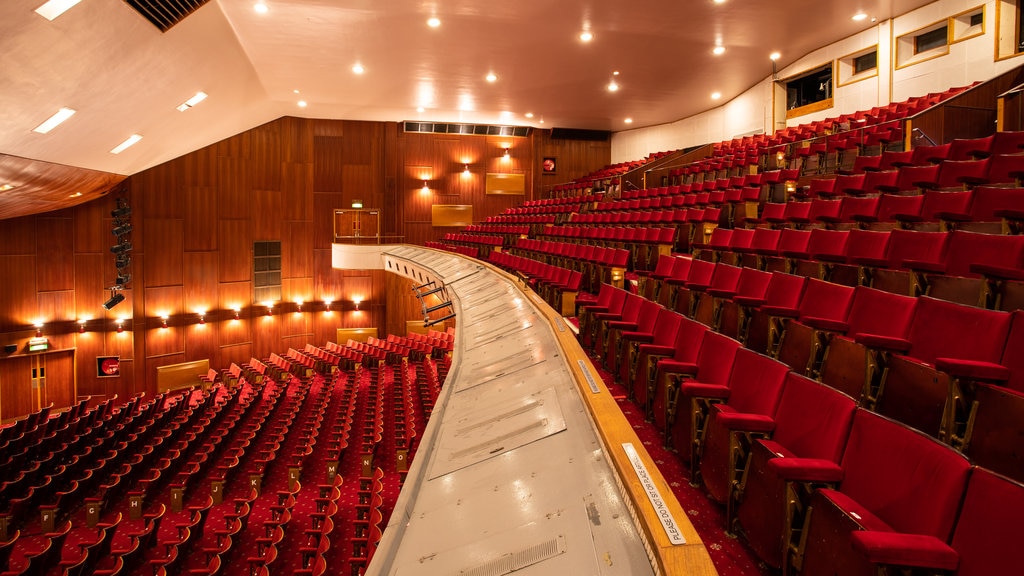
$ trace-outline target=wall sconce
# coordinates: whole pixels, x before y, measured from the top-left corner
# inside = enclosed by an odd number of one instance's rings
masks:
[[[302,306],[304,302],[301,300],[297,300],[295,301],[296,305],[297,309],[296,308],[296,313],[301,313],[302,311]]]
[[[120,318],[116,320],[116,332],[120,334],[121,333],[123,333],[123,329],[124,319]]]
[[[199,324],[204,326],[205,322],[205,311],[201,311],[197,312],[199,319]]]
[[[362,303],[362,299],[360,298],[353,298],[353,302],[354,308],[356,311],[360,310],[360,304]]]
[[[328,299],[324,301],[325,307],[325,313],[330,313],[331,311],[331,307],[333,303],[333,301],[329,299]]]
[[[264,302],[263,304],[266,308],[266,316],[272,316],[273,310],[273,303],[271,302]]]
[[[79,329],[79,333],[85,333],[86,331],[86,326],[87,320],[85,319],[80,319],[79,321],[78,319]]]
[[[464,169],[462,173],[463,177],[468,177],[472,174],[471,173],[467,162],[464,166]]]
[[[421,194],[428,194],[431,192],[430,191],[427,180],[423,180],[423,185],[421,189],[420,190]]]
[[[240,320],[240,311],[241,311],[240,307],[234,307],[233,310],[234,316],[234,320]]]
[[[35,337],[39,338],[40,337],[42,336],[42,329],[44,325],[42,321],[38,321],[34,323],[34,327],[36,328]]]
[[[504,149],[504,153],[503,157],[505,161],[510,159],[510,148],[511,147],[507,146]]]
[[[168,324],[169,316],[165,315],[161,315],[161,328],[165,328],[164,329],[168,328]]]

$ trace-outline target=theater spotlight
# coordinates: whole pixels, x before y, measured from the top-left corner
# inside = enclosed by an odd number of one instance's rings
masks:
[[[131,260],[130,256],[126,254],[120,254],[115,259],[115,267],[119,269],[127,268],[130,264]]]
[[[118,286],[122,287],[130,283],[132,277],[131,274],[123,273],[118,275],[115,280],[115,282]]]
[[[130,223],[126,223],[115,227],[111,229],[113,236],[123,236],[128,234],[132,232],[133,227]]]
[[[122,242],[110,248],[110,251],[115,254],[123,254],[127,252],[132,250],[133,246],[132,246],[131,242]]]
[[[115,290],[111,290],[111,297],[102,305],[105,310],[110,310],[120,303],[125,300],[125,296]]]
[[[111,217],[117,219],[121,219],[130,217],[132,212],[130,207],[126,205],[119,205],[119,207],[115,209],[110,212]]]

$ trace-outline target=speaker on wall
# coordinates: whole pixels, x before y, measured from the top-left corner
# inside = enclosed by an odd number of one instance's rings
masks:
[[[4,352],[8,354],[11,354],[17,351],[19,345],[15,344],[8,344],[4,346]]]

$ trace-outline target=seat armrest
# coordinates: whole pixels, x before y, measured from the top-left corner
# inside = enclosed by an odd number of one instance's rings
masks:
[[[889,261],[883,258],[861,257],[854,257],[849,260],[855,264],[862,266],[878,268],[885,268],[889,266]]]
[[[919,567],[946,570],[954,570],[958,567],[959,557],[955,550],[934,536],[869,530],[851,532],[851,544],[853,548],[864,555],[871,563],[878,564]]]
[[[1020,210],[1012,209],[1000,209],[995,211],[994,211],[993,215],[997,217],[1004,218],[1010,220],[1019,220],[1024,219],[1024,211]]]
[[[762,298],[747,296],[736,296],[731,300],[737,304],[750,307],[757,307],[763,305],[766,301],[766,299]]]
[[[620,337],[625,340],[637,341],[643,343],[648,343],[653,342],[655,336],[651,333],[630,331],[625,331],[620,334]]]
[[[767,433],[773,431],[775,427],[775,422],[773,418],[767,415],[731,412],[720,412],[716,414],[717,421],[729,430],[738,431]]]
[[[818,330],[845,333],[849,328],[849,323],[839,320],[815,317],[805,317],[800,319],[800,322]]]
[[[610,329],[618,329],[623,332],[628,331],[634,330],[638,327],[635,322],[619,321],[608,322],[607,327]]]
[[[935,213],[935,217],[940,220],[954,222],[967,222],[971,221],[971,217],[969,214],[957,212],[949,212],[944,211]]]
[[[1017,268],[986,264],[976,263],[970,265],[970,271],[987,277],[1005,280],[1024,280],[1024,270]]]
[[[736,295],[736,290],[732,289],[709,288],[706,292],[714,297],[723,298],[731,298]]]
[[[944,273],[946,269],[946,265],[941,262],[929,262],[917,260],[904,260],[901,265],[905,268],[920,272],[939,273]]]
[[[698,368],[697,364],[690,362],[685,362],[669,358],[660,360],[657,365],[658,370],[671,374],[693,374],[697,372]]]
[[[994,363],[989,362],[942,357],[935,360],[936,368],[954,377],[993,383],[1000,383],[1005,382],[1009,379],[1010,371],[1007,367]]]
[[[841,482],[844,477],[844,471],[839,465],[829,460],[813,458],[800,458],[779,457],[768,460],[765,468],[784,480],[803,482]]]
[[[762,306],[758,309],[773,316],[792,318],[796,318],[799,314],[799,309],[780,306]]]
[[[904,353],[910,350],[911,342],[905,339],[874,334],[860,333],[852,335],[855,342],[871,348],[879,349],[887,351]]]
[[[638,349],[640,353],[645,353],[650,355],[669,356],[673,354],[676,349],[672,346],[653,344],[641,344]]]
[[[694,397],[718,399],[727,399],[732,391],[727,386],[715,384],[710,384],[695,382],[684,382],[680,387],[680,393],[685,396]]]

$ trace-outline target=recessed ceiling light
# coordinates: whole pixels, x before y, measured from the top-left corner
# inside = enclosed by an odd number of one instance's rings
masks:
[[[253,9],[258,13],[262,14],[267,13],[269,9],[267,5],[261,0],[259,0],[254,4]]]
[[[778,52],[774,52],[770,54],[769,58],[774,61],[777,61],[781,56],[782,55]]]
[[[141,135],[133,134],[124,141],[110,151],[113,154],[118,154],[133,145],[139,141],[143,138]]]
[[[8,184],[2,184],[4,185],[0,185],[0,192],[2,192],[10,190],[16,187],[14,186],[16,185]]]
[[[306,101],[304,100],[299,100],[297,103],[297,104],[300,108],[304,108],[308,105]]]
[[[523,115],[527,118],[533,118],[534,116],[535,115],[531,112],[528,112]]]
[[[497,76],[493,72],[489,72],[486,76],[486,80],[491,83],[495,82],[497,80]]]
[[[200,91],[194,95],[190,98],[178,106],[177,107],[178,110],[183,112],[193,107],[207,98],[207,93]]]
[[[76,192],[69,195],[69,198],[75,198],[80,197],[83,195],[82,192]]]
[[[363,66],[359,63],[356,63],[352,68],[352,72],[356,74],[363,74],[365,70]]]
[[[439,18],[435,17],[430,17],[427,21],[428,26],[433,28],[437,28],[441,25],[441,21]]]
[[[294,94],[299,94],[301,90],[295,89],[293,91]]]
[[[719,55],[723,54],[726,50],[724,46],[719,45],[714,47],[712,51],[714,55]]]
[[[49,0],[34,11],[48,20],[52,21],[69,9],[80,2],[80,0]]]
[[[419,107],[417,107],[416,110],[419,113],[423,113],[425,110],[425,108],[421,106]]]
[[[719,4],[721,4],[725,2],[727,0],[714,0],[714,3]]]
[[[607,86],[607,90],[610,92],[614,92],[618,91],[619,87],[619,85],[613,80],[612,79]]]
[[[634,120],[630,117],[628,117],[624,119],[624,123],[629,124],[631,124],[633,121]]]
[[[721,93],[719,92],[714,92],[710,95],[713,100],[717,100],[721,98]]]
[[[616,70],[612,72],[613,77],[614,76],[617,76],[621,73],[617,70]]]
[[[541,118],[538,122],[541,124],[544,124],[544,120],[542,119]]]
[[[857,21],[861,21],[867,18],[867,14],[861,12],[852,16],[852,20]]]
[[[46,134],[76,113],[76,111],[70,108],[62,107],[53,115],[37,127],[32,131],[42,134]]]
[[[593,38],[593,34],[589,31],[584,31],[579,34],[579,39],[583,42],[590,42]]]

